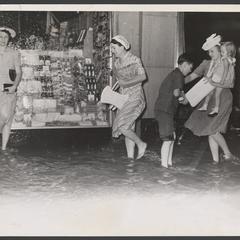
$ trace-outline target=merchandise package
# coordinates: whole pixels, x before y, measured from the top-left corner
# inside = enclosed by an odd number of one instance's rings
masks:
[[[32,120],[38,122],[45,122],[43,123],[57,121],[58,117],[59,119],[60,113],[56,112],[49,112],[47,113],[38,113],[34,114]]]
[[[36,66],[40,64],[39,61],[39,51],[33,50],[20,50],[21,58],[21,64],[24,65]]]
[[[33,120],[31,122],[31,127],[42,127],[46,126],[46,123],[45,122],[41,122]]]
[[[22,78],[23,80],[32,79],[34,78],[34,70],[32,66],[23,66],[22,69]]]
[[[51,112],[56,112],[57,110],[57,100],[55,99],[33,99],[33,111],[34,113]]]
[[[97,103],[100,99],[100,94],[102,89],[105,84],[102,85],[102,80],[96,81],[96,70],[91,56],[88,60],[83,54],[83,49],[70,49],[67,51],[52,51],[30,50],[20,50],[22,70],[22,80],[19,85],[17,93],[18,97],[17,106],[19,106],[16,112],[16,121],[25,124],[28,128],[29,126],[38,127],[49,125],[54,126],[62,126],[70,124],[92,126],[94,122],[98,121],[97,125],[101,126],[101,120],[104,127],[106,120],[106,112],[101,110],[97,107]],[[87,104],[84,108],[80,107],[83,101]],[[92,28],[88,33],[89,37],[92,33]]]
[[[216,88],[208,82],[207,83],[205,78],[202,78],[199,82],[194,85],[186,94],[185,96],[192,107],[194,107],[204,98],[212,91]]]
[[[79,114],[65,114],[61,115],[58,115],[56,121],[71,122],[81,122],[82,120],[82,116]]]

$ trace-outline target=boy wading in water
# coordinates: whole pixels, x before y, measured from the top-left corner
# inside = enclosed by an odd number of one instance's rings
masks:
[[[155,104],[155,117],[158,122],[159,130],[160,137],[163,142],[161,148],[161,165],[166,168],[172,165],[172,157],[173,151],[174,141],[176,137],[175,132],[174,122],[174,118],[176,114],[178,106],[178,98],[181,97],[182,92],[184,84],[184,77],[190,73],[193,66],[193,62],[189,55],[185,53],[178,57],[178,67],[173,70],[163,81],[161,85],[159,90],[159,94]]]

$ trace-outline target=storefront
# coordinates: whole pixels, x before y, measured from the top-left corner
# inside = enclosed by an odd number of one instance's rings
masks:
[[[62,13],[44,12],[39,18],[42,20],[40,28],[44,25],[47,38],[33,32],[31,32],[24,26],[24,22],[28,22],[32,19],[29,15],[35,13],[21,13],[21,16],[16,17],[18,24],[18,39],[13,43],[13,47],[19,49],[21,55],[22,79],[18,87],[17,94],[17,104],[12,129],[30,129],[53,128],[94,128],[111,127],[111,113],[106,105],[100,103],[100,96],[103,89],[106,85],[111,85],[111,67],[110,46],[111,24],[111,14],[108,12],[70,12]]]
[[[131,52],[141,58],[147,73],[148,78],[144,85],[147,105],[143,118],[148,119],[154,119],[153,108],[159,87],[164,78],[176,65],[176,59],[183,50],[182,14],[174,12],[119,12],[11,12],[10,17],[19,37],[14,43],[21,53],[23,76],[18,89],[18,99],[13,129],[70,128],[100,128],[111,127],[114,115],[107,106],[99,103],[101,92],[105,86],[115,82],[111,75],[112,61],[110,49],[110,37],[118,33],[124,35],[131,44]],[[2,24],[1,11],[0,24]]]

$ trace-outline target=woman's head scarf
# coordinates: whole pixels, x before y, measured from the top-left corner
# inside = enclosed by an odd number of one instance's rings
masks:
[[[112,40],[114,40],[121,44],[126,50],[129,50],[130,48],[130,44],[126,38],[124,36],[120,35],[117,35],[113,37]]]

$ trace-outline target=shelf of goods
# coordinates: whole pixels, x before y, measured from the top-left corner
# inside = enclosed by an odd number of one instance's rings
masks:
[[[100,95],[103,85],[97,82],[96,65],[90,58],[84,58],[82,49],[73,49],[66,51],[49,51],[27,50],[21,50],[22,79],[18,87],[17,96],[16,112],[14,118],[12,129],[28,129],[51,128],[77,128],[110,127],[111,123],[108,108],[99,102]]]

